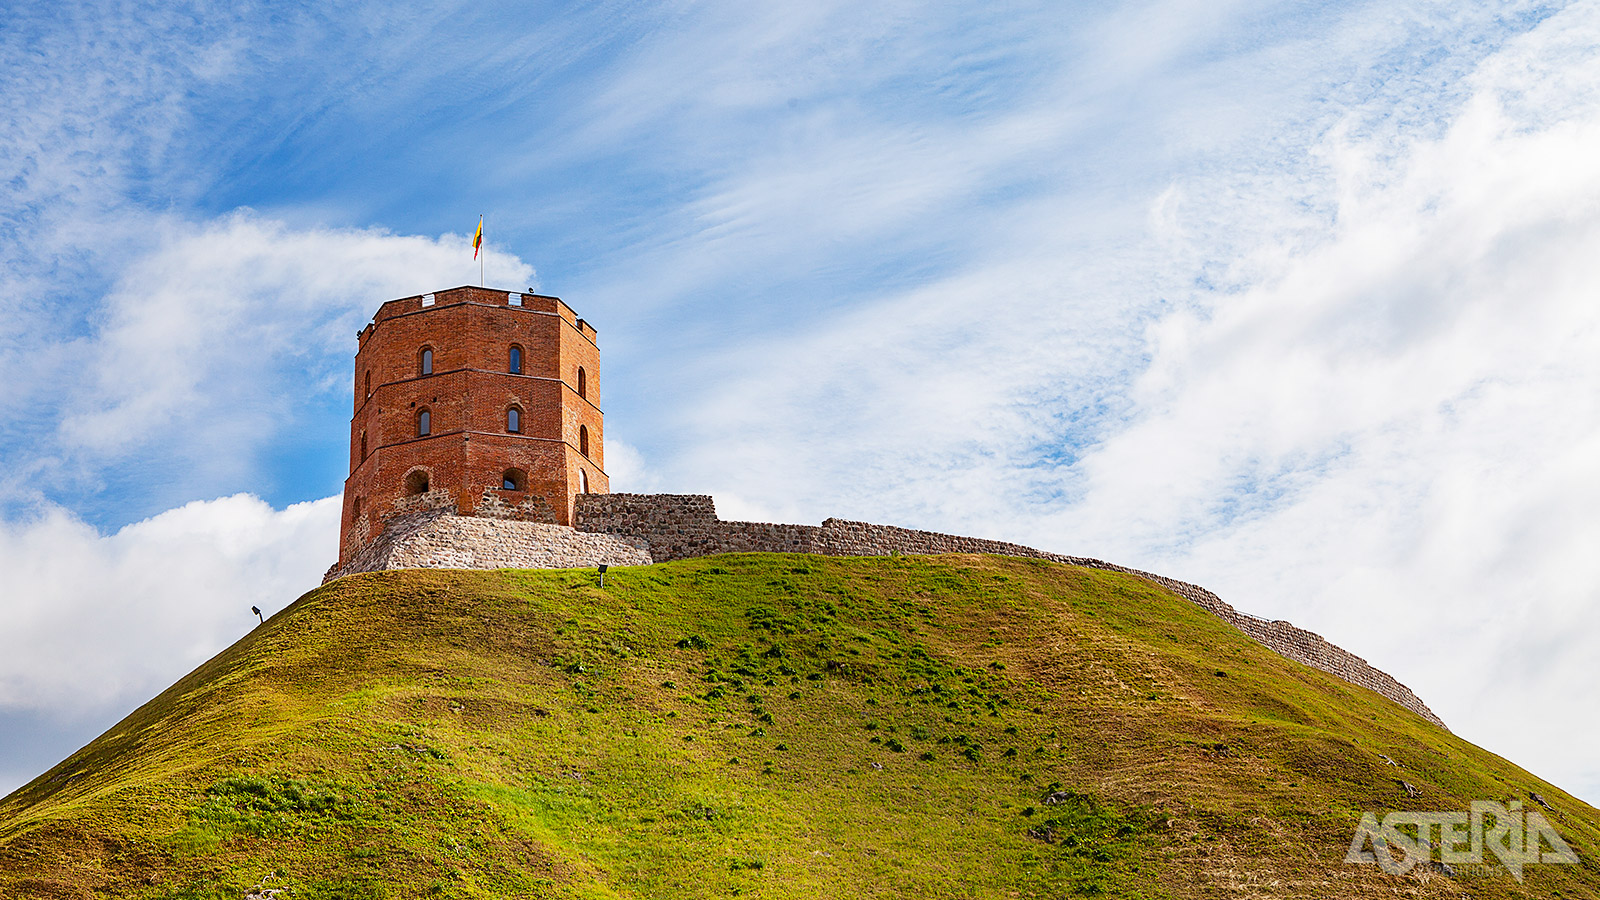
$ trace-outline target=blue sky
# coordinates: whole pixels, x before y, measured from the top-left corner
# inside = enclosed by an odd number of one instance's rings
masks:
[[[490,284],[558,294],[600,329],[613,488],[714,494],[724,515],[811,523],[833,515],[1001,538],[1150,569],[1206,585],[1240,608],[1313,628],[1400,677],[1461,733],[1597,801],[1600,702],[1581,693],[1599,649],[1600,501],[1600,257],[1600,13],[1593,4],[1149,2],[1121,4],[751,4],[409,5],[10,4],[0,16],[0,380],[0,568],[0,791],[22,783],[250,627],[249,605],[277,610],[311,587],[334,556],[355,332],[383,300],[477,280],[467,235],[486,214]]]

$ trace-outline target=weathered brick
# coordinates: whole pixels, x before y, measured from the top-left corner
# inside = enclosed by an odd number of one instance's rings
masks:
[[[345,486],[340,552],[341,566],[377,538],[389,518],[423,509],[446,509],[463,514],[567,524],[571,521],[573,499],[583,487],[601,494],[610,488],[604,469],[599,357],[595,331],[558,298],[467,287],[386,302],[359,335],[355,365],[355,406],[351,426],[351,470]],[[502,490],[502,476],[513,468],[525,474],[522,490]],[[429,490],[413,494],[406,480],[415,473],[426,473]],[[418,414],[425,409],[430,416],[430,435],[417,435]],[[520,347],[522,373],[509,372],[511,347]],[[508,432],[507,412],[519,410],[521,433]],[[421,373],[422,350],[432,350],[432,374]]]
[[[1444,724],[1412,691],[1366,661],[1289,622],[1267,620],[1241,613],[1204,588],[1094,559],[1054,554],[1011,543],[834,519],[816,526],[719,520],[711,496],[611,494],[603,466],[603,420],[599,404],[599,359],[594,330],[557,298],[465,287],[385,303],[359,337],[351,437],[351,474],[347,480],[339,559],[324,580],[362,571],[417,567],[493,568],[634,565],[732,552],[783,552],[849,556],[984,553],[1039,558],[1136,575],[1184,597],[1276,652],[1386,697],[1440,726]],[[502,490],[502,475],[512,467],[526,474],[521,490]],[[522,350],[522,374],[507,372],[509,351],[514,344]],[[425,408],[431,416],[431,435],[416,435],[416,414]],[[507,433],[506,411],[520,410],[522,433]],[[422,349],[432,349],[432,373],[419,372]],[[407,485],[410,475],[427,473],[427,489]]]

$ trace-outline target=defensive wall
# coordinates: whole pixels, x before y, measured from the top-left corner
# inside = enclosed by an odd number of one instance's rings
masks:
[[[1278,654],[1377,693],[1443,728],[1448,727],[1409,688],[1354,654],[1286,621],[1264,619],[1240,612],[1203,587],[1099,560],[1046,552],[1018,544],[830,518],[818,526],[720,520],[710,495],[582,494],[575,500],[574,527],[453,515],[449,509],[433,509],[395,518],[383,534],[358,556],[329,571],[327,580],[355,572],[408,567],[521,568],[644,564],[736,552],[808,553],[835,556],[917,555],[951,553],[981,553],[1044,559],[1082,567],[1120,572],[1143,578],[1191,601]]]
[[[349,560],[329,570],[324,581],[359,572],[412,568],[579,568],[605,564],[619,566],[648,565],[654,561],[643,541],[616,535],[581,532],[569,527],[554,524],[454,514],[453,510],[439,508],[393,517],[381,535]]]

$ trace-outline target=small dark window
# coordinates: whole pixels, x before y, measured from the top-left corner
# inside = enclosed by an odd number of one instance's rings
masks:
[[[522,470],[514,468],[504,471],[502,479],[502,490],[523,491],[527,490],[526,473]]]
[[[580,476],[579,481],[580,493],[587,494],[589,490],[587,475],[585,470],[580,467],[579,474]]]
[[[520,409],[516,407],[510,407],[507,412],[507,422],[506,427],[508,432],[513,433],[521,433]]]
[[[352,521],[358,521],[361,515],[361,497],[357,497],[353,499],[351,517]]]
[[[420,375],[431,375],[433,372],[434,360],[434,356],[432,348],[423,348],[421,352],[420,361]]]
[[[408,473],[405,479],[405,488],[407,496],[414,496],[428,492],[430,488],[430,480],[427,471],[418,469]]]
[[[362,432],[360,439],[360,459],[364,461],[367,457],[368,453],[367,446],[367,436],[365,432]]]
[[[589,455],[589,439],[586,426],[580,425],[579,434],[579,447],[580,453],[586,457]]]
[[[371,383],[371,374],[369,370],[365,375],[365,397],[370,398],[372,394]]]
[[[583,368],[579,366],[576,376],[576,386],[577,392],[580,398],[586,398],[586,374]]]
[[[523,352],[520,346],[514,345],[510,348],[509,355],[509,364],[508,369],[511,374],[523,374],[523,360],[522,356]]]
[[[431,432],[431,415],[429,410],[423,409],[417,415],[417,432],[418,436],[428,436]]]

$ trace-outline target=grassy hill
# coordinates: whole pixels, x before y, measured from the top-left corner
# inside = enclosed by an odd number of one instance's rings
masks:
[[[1034,560],[970,556],[847,559],[739,554],[610,572],[605,590],[585,571],[398,571],[352,576],[310,593],[54,769],[0,803],[0,896],[173,898],[656,897],[1600,897],[1600,814],[1575,798],[1372,694],[1273,654],[1194,606],[1134,577]],[[1361,811],[1465,809],[1472,799],[1525,799],[1532,790],[1555,807],[1547,816],[1583,859],[1580,865],[1529,866],[1520,885],[1503,870],[1395,875],[1342,861]]]

